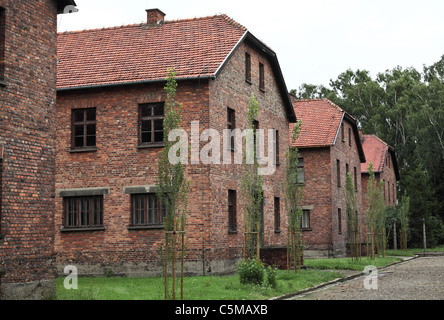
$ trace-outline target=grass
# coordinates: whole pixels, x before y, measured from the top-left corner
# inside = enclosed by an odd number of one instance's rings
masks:
[[[371,261],[365,256],[358,261],[349,258],[319,259],[307,259],[303,262],[307,268],[296,275],[293,271],[288,272],[279,270],[277,274],[277,285],[275,289],[265,286],[241,285],[238,275],[226,276],[213,276],[185,277],[184,282],[184,299],[189,300],[263,300],[306,289],[328,281],[343,277],[339,270],[348,270],[363,271],[367,265],[382,267],[394,262],[401,260],[400,256],[413,256],[413,253],[422,251],[422,249],[408,249],[406,253],[404,250],[387,250],[387,258],[377,257]],[[159,277],[145,278],[131,278],[104,277],[100,278],[78,278],[78,290],[66,290],[63,285],[64,278],[57,279],[57,297],[61,300],[163,300],[164,296],[163,289],[163,279]],[[444,246],[427,250],[430,251],[444,251]],[[180,287],[178,283],[177,294],[180,298]],[[337,272],[325,271],[327,270],[338,270]]]
[[[265,286],[241,285],[238,275],[226,276],[215,276],[185,277],[184,282],[184,299],[189,300],[263,300],[315,286],[328,281],[343,277],[340,273],[317,270],[303,270],[298,274],[291,272],[279,270],[277,276],[277,285],[275,289]],[[163,279],[159,277],[155,278],[131,278],[104,277],[100,278],[78,278],[78,290],[66,290],[63,285],[64,278],[57,279],[57,299],[62,300],[163,300],[164,296],[163,289]],[[178,284],[176,294],[180,298],[180,288]]]
[[[382,257],[375,257],[375,260],[367,259],[367,257],[362,257],[360,261],[353,260],[353,261],[349,258],[322,259],[306,259],[303,264],[308,268],[313,268],[323,270],[329,269],[336,270],[347,270],[364,271],[365,267],[371,265],[377,267],[382,267],[394,262],[400,261],[401,259],[397,257],[390,257],[388,256],[384,258]]]

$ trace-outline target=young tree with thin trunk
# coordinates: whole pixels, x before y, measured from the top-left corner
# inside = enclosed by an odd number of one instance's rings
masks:
[[[255,98],[254,94],[252,94],[249,102],[247,114],[248,128],[245,140],[243,171],[241,186],[244,208],[244,260],[247,256],[248,252],[252,255],[256,247],[255,253],[257,260],[260,260],[260,252],[261,214],[261,208],[263,199],[262,178],[258,173],[259,165],[257,159],[256,145],[252,145],[251,141],[258,141],[257,136],[255,140],[253,135],[256,135],[254,123],[258,113],[258,108],[259,104]]]
[[[285,196],[285,202],[288,218],[287,241],[287,270],[289,271],[291,262],[289,261],[292,257],[295,273],[298,266],[299,271],[302,262],[303,248],[301,229],[302,210],[301,203],[302,199],[303,185],[299,178],[301,169],[298,166],[300,156],[297,148],[290,145],[286,153],[286,172],[285,179],[282,184]],[[292,133],[292,143],[295,143],[299,136],[301,128],[301,120],[294,127]]]
[[[185,174],[185,165],[180,162],[170,161],[170,153],[176,141],[170,141],[169,136],[172,131],[180,129],[181,122],[182,104],[175,100],[177,85],[175,77],[176,73],[173,69],[169,69],[165,87],[167,98],[165,104],[165,117],[163,122],[164,140],[165,147],[159,152],[158,169],[158,177],[156,193],[165,211],[164,223],[165,229],[164,266],[164,279],[165,299],[169,298],[168,287],[168,268],[171,267],[172,279],[172,299],[176,300],[176,279],[177,259],[178,251],[181,252],[181,298],[183,298],[183,268],[185,245],[185,237],[187,206],[187,199],[190,183]],[[180,250],[178,248],[178,241],[181,245]]]
[[[352,259],[360,260],[361,244],[359,218],[357,203],[357,196],[351,173],[348,173],[346,179],[345,194],[346,210],[346,214],[348,230],[348,240]]]

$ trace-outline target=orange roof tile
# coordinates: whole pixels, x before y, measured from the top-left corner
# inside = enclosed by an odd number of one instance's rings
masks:
[[[210,17],[171,21],[167,21],[161,25],[154,25],[140,24],[109,28],[59,33],[58,38],[58,60],[57,85],[58,89],[62,89],[150,81],[157,81],[165,79],[168,68],[174,67],[177,73],[177,78],[208,77],[214,75],[246,32],[246,28],[237,23],[224,14]]]
[[[368,172],[368,167],[371,161],[374,172],[380,172],[384,171],[385,159],[389,150],[389,145],[376,136],[374,135],[364,135],[362,138],[362,142],[367,161],[361,164],[361,172]]]
[[[294,108],[297,119],[302,121],[302,129],[298,140],[293,145],[297,147],[313,147],[330,146],[334,144],[338,130],[343,118],[344,112],[341,108],[330,101],[326,99],[317,99],[315,100],[298,100],[293,103]],[[290,125],[290,133],[294,126],[294,125]]]
[[[387,153],[391,153],[392,159],[394,166],[395,173],[397,180],[401,180],[400,179],[397,162],[395,152],[393,147],[392,147],[375,135],[364,135],[362,138],[362,143],[363,147],[366,157],[366,162],[361,164],[361,173],[368,173],[368,167],[371,161],[374,172],[383,172],[384,170]]]

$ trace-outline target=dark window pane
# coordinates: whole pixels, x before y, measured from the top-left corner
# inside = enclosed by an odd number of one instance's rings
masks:
[[[92,147],[96,146],[96,136],[87,136],[87,145],[88,147]]]
[[[144,117],[148,117],[152,116],[152,106],[147,105],[143,105],[141,108],[141,116]]]
[[[155,141],[153,142],[163,142],[163,140],[164,136],[163,131],[158,131],[160,132],[155,132]]]
[[[157,116],[164,116],[164,104],[158,104],[154,106],[154,114],[152,115]]]
[[[163,131],[163,119],[161,120],[155,120],[154,123],[154,130],[157,131]]]
[[[152,123],[149,119],[148,121],[142,121],[142,133],[149,132],[153,131],[152,130]]]
[[[75,136],[83,136],[84,134],[84,126],[82,125],[80,126],[76,126],[74,127],[75,131]]]
[[[88,125],[87,128],[87,135],[89,136],[96,135],[96,126],[95,124],[93,125]]]
[[[95,121],[96,119],[96,109],[94,108],[89,108],[91,109],[86,109],[86,120],[89,121]]]
[[[79,136],[81,137],[75,137],[75,147],[83,147],[83,136]]]
[[[75,110],[73,111],[74,115],[74,121],[77,122],[83,122],[84,120],[84,110]]]
[[[151,137],[152,137],[151,133],[142,133],[142,143],[151,143],[152,141]]]

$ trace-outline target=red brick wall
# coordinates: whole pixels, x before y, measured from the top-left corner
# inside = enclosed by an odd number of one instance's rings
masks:
[[[354,167],[357,171],[357,185],[358,206],[360,214],[361,226],[364,222],[361,207],[361,183],[360,160],[355,138],[352,129],[352,146],[349,145],[348,130],[351,126],[350,121],[344,120],[345,141],[342,141],[340,130],[335,146],[320,148],[301,148],[300,153],[304,161],[304,170],[305,182],[302,207],[310,210],[310,229],[303,231],[303,239],[306,251],[306,257],[317,256],[344,255],[346,252],[347,230],[345,198],[346,164],[349,164],[349,172],[354,176]],[[337,160],[340,160],[340,171],[341,187],[338,187],[337,174]],[[341,208],[341,233],[339,229],[338,208]]]
[[[59,92],[57,111],[57,165],[56,189],[96,187],[111,187],[110,195],[104,195],[104,217],[105,231],[89,232],[61,233],[63,207],[61,198],[56,198],[56,248],[59,271],[67,264],[78,265],[80,274],[100,274],[111,268],[115,273],[130,274],[158,273],[157,264],[160,260],[158,248],[163,244],[163,230],[128,231],[127,227],[130,219],[130,196],[123,194],[123,186],[140,185],[154,185],[157,177],[157,154],[159,149],[137,149],[137,112],[139,103],[164,101],[165,95],[162,83],[149,85],[125,86],[103,89]],[[192,184],[189,196],[187,227],[187,244],[186,271],[191,273],[204,272],[220,273],[232,271],[235,267],[234,261],[242,255],[243,232],[240,184],[241,176],[240,167],[233,165],[200,165],[189,164],[187,172]],[[260,128],[277,128],[280,132],[281,160],[288,144],[288,123],[269,63],[262,57],[267,69],[266,92],[259,92],[256,81],[251,85],[245,82],[244,57],[247,47],[242,46],[232,57],[215,80],[206,80],[191,82],[180,81],[176,99],[184,104],[183,125],[190,135],[190,121],[200,121],[200,130],[211,128],[219,131],[221,135],[227,124],[227,107],[236,109],[236,127],[246,129],[246,112],[250,95],[254,92],[260,104],[259,116]],[[97,107],[97,153],[70,153],[71,133],[70,125],[71,108]],[[274,233],[274,197],[281,196],[281,226],[284,231],[286,221],[280,189],[285,164],[284,160],[275,175],[265,178],[265,244],[284,244],[286,240],[284,233]],[[238,214],[238,234],[228,234],[228,189],[237,190]],[[254,67],[260,57],[249,47],[252,54]]]
[[[0,0],[0,6],[6,9],[6,31],[4,79],[6,86],[0,86],[0,146],[4,148],[3,171],[3,190],[1,214],[1,232],[4,236],[4,240],[0,242],[0,270],[4,269],[5,274],[2,278],[2,298],[36,298],[24,289],[20,293],[14,289],[14,284],[20,285],[45,281],[53,282],[54,278],[53,260],[54,256],[53,243],[54,201],[55,141],[56,53],[56,34],[57,22],[55,1],[16,1]],[[41,289],[36,290],[39,294]]]
[[[59,92],[57,108],[57,160],[56,189],[99,187],[110,187],[110,195],[104,195],[104,218],[105,231],[59,233],[62,226],[63,202],[61,197],[56,197],[56,237],[55,241],[59,271],[67,264],[88,265],[88,269],[79,269],[79,273],[98,274],[110,267],[117,273],[129,274],[134,266],[159,261],[159,250],[164,238],[163,230],[127,230],[130,223],[130,195],[124,194],[124,186],[155,185],[157,177],[157,156],[160,148],[138,149],[138,105],[142,103],[159,102],[165,101],[166,97],[163,83],[149,85],[127,86],[89,90]],[[188,260],[200,259],[202,208],[208,207],[208,169],[201,165],[189,166],[188,176],[192,181],[187,231],[188,243]],[[184,104],[183,125],[190,135],[190,121],[200,120],[202,129],[208,122],[208,80],[199,82],[179,82],[176,99]],[[71,109],[87,107],[97,107],[97,151],[86,153],[70,153],[71,145]]]
[[[300,156],[304,161],[304,173],[305,183],[303,191],[303,197],[302,206],[307,209],[310,209],[310,230],[303,230],[303,241],[306,250],[328,250],[331,239],[331,234],[332,224],[331,226],[332,198],[331,182],[332,176],[332,167],[330,161],[330,147],[318,148],[299,149]]]
[[[210,119],[211,127],[219,130],[226,129],[227,107],[236,111],[236,128],[246,129],[248,124],[246,116],[250,99],[252,92],[260,105],[257,119],[260,130],[276,129],[279,133],[279,153],[280,164],[273,175],[263,177],[263,186],[265,203],[264,208],[264,233],[263,246],[286,245],[287,220],[281,183],[285,175],[285,152],[288,147],[288,122],[282,98],[279,92],[273,72],[266,58],[247,43],[243,43],[237,50],[218,78],[210,86]],[[218,251],[232,250],[231,258],[241,258],[244,233],[242,197],[241,189],[242,169],[240,165],[213,166],[213,164],[210,168],[211,200],[211,248],[214,259],[218,259]],[[228,193],[229,189],[237,191],[237,210],[238,232],[234,234],[228,234]],[[274,197],[280,198],[280,226],[281,232],[275,232],[274,211]],[[245,82],[245,55],[247,51],[251,57],[251,83]],[[265,92],[259,89],[259,62],[265,65]],[[268,133],[266,133],[266,153],[268,149]]]
[[[340,131],[337,138],[336,144],[332,149],[331,160],[333,170],[332,171],[332,185],[333,203],[332,212],[333,222],[332,237],[334,246],[334,250],[344,252],[347,239],[347,229],[346,214],[345,195],[346,173],[346,165],[347,163],[354,182],[355,184],[354,173],[354,168],[356,168],[357,196],[357,203],[359,216],[360,226],[365,227],[365,221],[362,209],[361,178],[361,164],[359,156],[358,148],[352,125],[348,120],[344,119],[343,123],[345,135],[345,141],[342,140],[341,133]],[[338,187],[336,168],[336,160],[340,159],[341,173],[341,187]],[[338,227],[338,208],[342,208],[342,234],[339,234]],[[351,147],[349,144],[349,128],[352,135],[351,142]],[[361,234],[364,238],[364,233],[362,230]]]

